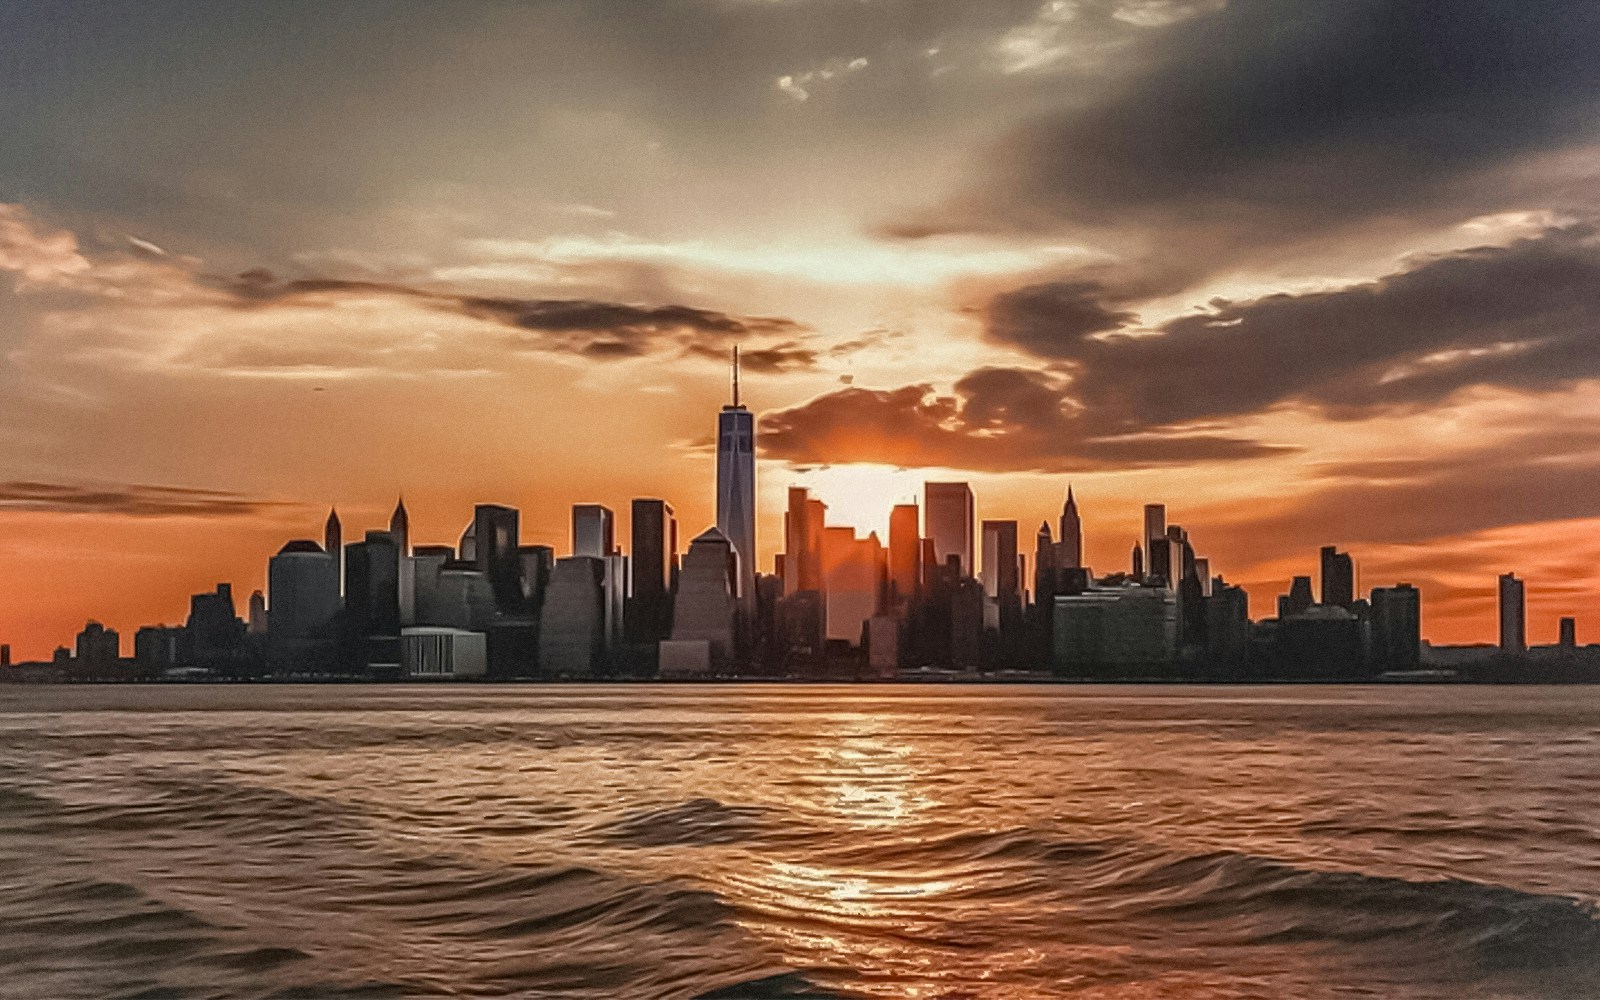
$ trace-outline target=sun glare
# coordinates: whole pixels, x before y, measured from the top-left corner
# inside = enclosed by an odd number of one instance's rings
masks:
[[[852,526],[862,538],[870,532],[877,532],[880,539],[886,542],[891,508],[896,504],[921,502],[925,471],[903,469],[885,465],[865,464],[823,466],[796,476],[794,485],[808,487],[813,495],[828,505],[827,523],[831,526]]]

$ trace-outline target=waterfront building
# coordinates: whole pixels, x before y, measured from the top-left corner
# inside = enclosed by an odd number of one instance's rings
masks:
[[[538,658],[541,673],[558,677],[591,677],[599,672],[603,664],[605,629],[604,581],[606,568],[603,560],[592,556],[571,556],[556,561],[539,618]]]
[[[484,677],[487,672],[487,638],[484,633],[453,628],[433,626],[412,626],[402,630],[400,639],[401,663],[405,676],[417,679],[459,679]]]
[[[1393,587],[1372,589],[1370,598],[1371,652],[1374,666],[1378,671],[1397,670],[1416,670],[1420,665],[1421,636],[1420,593],[1413,585],[1401,583]]]
[[[625,616],[627,639],[633,643],[656,643],[670,634],[671,608],[671,592],[677,552],[677,524],[672,507],[661,499],[638,498],[631,502],[630,592]]]
[[[1499,646],[1502,652],[1523,654],[1527,649],[1525,621],[1526,615],[1524,582],[1510,572],[1499,576],[1498,588]]]
[[[341,606],[339,560],[310,540],[294,540],[287,543],[268,562],[268,595],[270,614],[267,629],[269,657],[276,665],[287,669],[327,668],[335,637],[332,631]]]
[[[705,642],[711,670],[721,673],[731,667],[736,650],[735,635],[737,554],[730,541],[718,527],[707,529],[692,541],[684,558],[674,608],[671,639],[672,643]],[[663,643],[662,656],[667,656],[667,645]]]
[[[1091,587],[1082,593],[1056,596],[1053,615],[1055,671],[1061,675],[1083,677],[1155,677],[1171,675],[1178,651],[1177,600],[1171,588],[1129,585],[1113,587]]]

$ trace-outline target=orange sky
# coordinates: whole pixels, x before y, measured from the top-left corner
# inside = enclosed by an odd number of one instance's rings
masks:
[[[143,4],[0,16],[0,357],[0,636],[20,659],[45,656],[92,617],[123,630],[183,619],[189,593],[231,580],[242,604],[283,540],[317,535],[329,504],[339,505],[349,537],[381,524],[402,492],[419,541],[453,542],[477,501],[521,507],[524,539],[565,548],[570,504],[601,501],[624,513],[632,496],[668,498],[690,539],[711,520],[710,440],[734,343],[746,354],[745,400],[759,413],[762,566],[770,565],[785,487],[811,484],[844,522],[881,530],[891,503],[917,497],[922,479],[971,479],[981,518],[1016,518],[1027,540],[1075,485],[1095,569],[1122,569],[1145,502],[1163,501],[1216,571],[1248,587],[1258,617],[1328,543],[1353,553],[1364,588],[1407,579],[1424,589],[1424,635],[1437,642],[1493,641],[1495,576],[1512,569],[1528,579],[1530,640],[1553,640],[1558,615],[1586,617],[1600,595],[1594,532],[1600,486],[1600,250],[1596,222],[1600,18],[1581,3],[1537,11],[1476,5],[1446,23],[1397,0],[1353,7],[1258,0],[996,0],[992,4],[713,0],[645,5],[593,3],[395,5],[378,33],[356,7],[264,5],[240,16]]]

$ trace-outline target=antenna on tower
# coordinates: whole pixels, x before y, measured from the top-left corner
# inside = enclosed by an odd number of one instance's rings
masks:
[[[734,345],[733,350],[732,373],[732,404],[734,408],[738,408],[740,404],[739,391],[739,349],[738,345]]]

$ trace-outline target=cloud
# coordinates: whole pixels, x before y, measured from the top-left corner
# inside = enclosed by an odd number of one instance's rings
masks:
[[[1069,398],[1067,382],[1049,373],[993,366],[972,371],[955,383],[952,394],[942,396],[926,383],[881,390],[850,386],[815,398],[794,408],[764,414],[761,421],[763,454],[795,463],[871,462],[910,467],[946,467],[985,471],[1063,471],[1145,468],[1197,462],[1261,458],[1290,450],[1282,447],[1215,434],[1172,429],[1159,433],[1107,434]]]
[[[1123,80],[1104,95],[1034,118],[999,141],[969,189],[940,208],[889,229],[902,236],[961,230],[1033,231],[1061,227],[1095,234],[1101,245],[1183,261],[1198,274],[1245,258],[1273,259],[1273,249],[1361,223],[1478,215],[1535,195],[1505,173],[1533,157],[1595,140],[1600,100],[1600,8],[1585,0],[1462,0],[1443,9],[1402,0],[1234,0],[1224,8],[1146,37]],[[1150,25],[1217,5],[1123,2],[1112,17]],[[1078,5],[1052,2],[1039,18],[1066,23]]]
[[[234,493],[176,487],[138,484],[92,486],[22,481],[0,482],[0,510],[95,514],[113,514],[140,517],[195,517],[210,518],[247,516],[294,504],[248,498]]]
[[[799,102],[806,102],[817,87],[842,79],[865,70],[870,64],[866,57],[856,57],[849,59],[832,59],[815,68],[797,73],[783,74],[776,78],[775,85],[778,90]]]
[[[1593,497],[1600,492],[1600,434],[1591,429],[1550,426],[1519,430],[1433,456],[1334,463],[1312,470],[1305,489],[1292,498],[1242,508],[1236,505],[1199,512],[1196,519],[1237,559],[1269,559],[1320,537],[1325,543],[1415,545],[1436,539],[1510,527],[1593,517]],[[1431,552],[1420,561],[1435,572],[1473,563],[1446,548]]]
[[[1033,286],[996,297],[986,311],[986,336],[1066,366],[1071,371],[1070,396],[1108,426],[1136,430],[1254,414],[1282,404],[1311,404],[1336,417],[1364,416],[1383,409],[1435,405],[1464,387],[1490,385],[1530,391],[1554,389],[1600,374],[1595,330],[1600,330],[1600,245],[1588,225],[1573,225],[1499,247],[1479,248],[1413,261],[1409,268],[1379,280],[1326,292],[1273,295],[1243,303],[1217,302],[1210,308],[1134,334],[1121,331],[1133,317],[1106,304],[1106,290],[1086,282]]]

